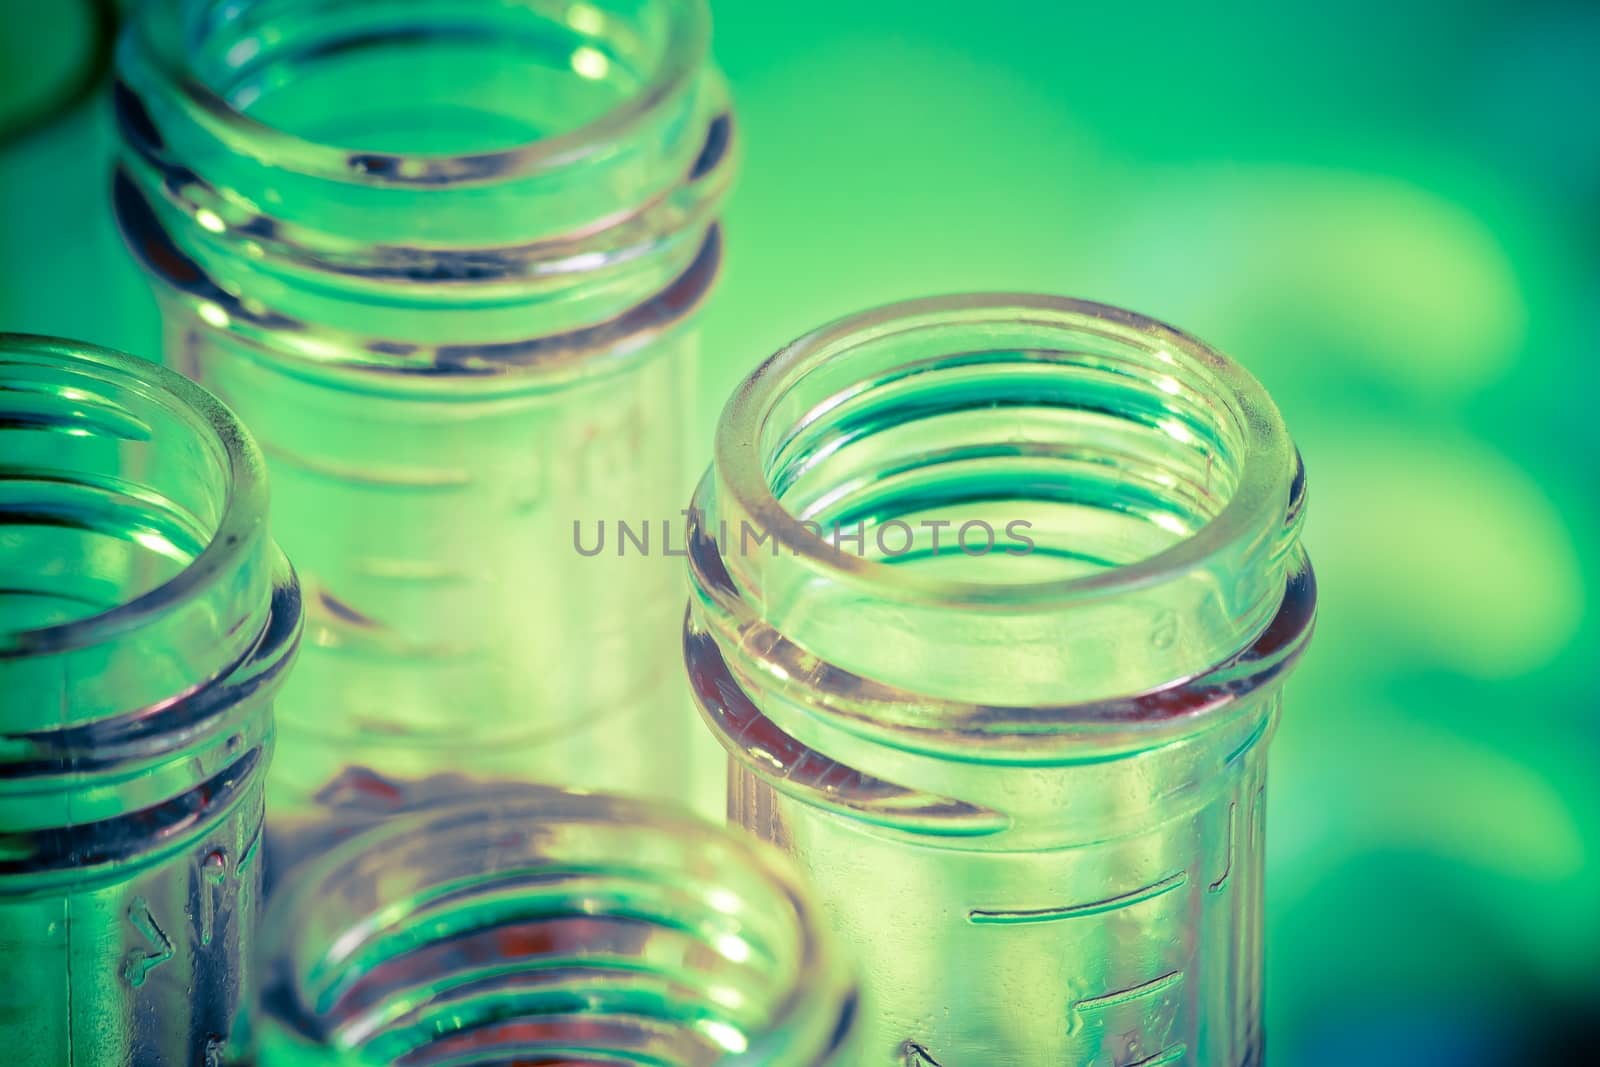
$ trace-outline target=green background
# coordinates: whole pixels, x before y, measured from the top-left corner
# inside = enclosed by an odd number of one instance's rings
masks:
[[[708,315],[701,445],[722,397],[754,362],[821,320],[900,297],[969,289],[1040,289],[1123,304],[1195,331],[1249,366],[1275,395],[1305,455],[1313,494],[1307,538],[1321,583],[1319,635],[1291,686],[1273,753],[1268,888],[1270,1046],[1277,1067],[1581,1063],[1600,1043],[1600,732],[1594,552],[1600,515],[1600,369],[1600,5],[1540,2],[1144,5],[813,0],[805,6],[726,0],[715,4],[717,50],[740,109],[741,178],[727,212],[728,270]],[[75,72],[93,67],[92,21],[61,0],[0,0],[0,328],[66,334],[153,355],[157,345],[155,308],[112,233],[105,202],[110,139],[103,91],[20,132],[21,110],[66,98]]]

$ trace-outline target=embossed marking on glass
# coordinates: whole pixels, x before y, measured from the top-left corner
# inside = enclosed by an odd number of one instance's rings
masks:
[[[166,329],[165,356],[232,404],[266,450],[275,488],[274,529],[302,576],[307,599],[307,649],[279,704],[281,756],[272,769],[273,833],[414,797],[444,772],[680,796],[691,787],[684,751],[699,734],[682,692],[676,635],[682,564],[658,552],[585,558],[574,549],[574,523],[677,515],[691,478],[683,448],[697,349],[695,316],[721,261],[716,211],[732,173],[727,95],[708,59],[709,18],[699,0],[348,0],[157,0],[141,7],[121,42],[115,100],[124,149],[114,195],[122,232],[158,286]]]
[[[229,1062],[248,1045],[240,1011],[248,995],[245,971],[259,892],[263,785],[271,735],[271,701],[299,638],[299,598],[290,569],[267,535],[265,476],[257,449],[231,414],[191,382],[145,361],[69,341],[0,334],[0,975],[0,1043],[7,1063],[33,1067],[116,1064],[131,1067]]]
[[[722,416],[713,467],[698,490],[686,656],[700,708],[732,758],[731,816],[790,851],[812,875],[831,918],[863,955],[864,1065],[1036,1067],[1040,1064],[1241,1066],[1261,1062],[1261,890],[1266,743],[1277,716],[1282,677],[1310,636],[1315,586],[1298,538],[1305,494],[1299,459],[1274,406],[1256,381],[1195,338],[1126,311],[1058,298],[1014,295],[948,298],[895,306],[824,327],[779,352],[744,383]],[[758,547],[735,536],[746,525],[772,537]]]

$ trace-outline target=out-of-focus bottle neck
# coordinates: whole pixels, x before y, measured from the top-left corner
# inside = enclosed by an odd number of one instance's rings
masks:
[[[400,814],[333,847],[275,896],[264,935],[271,963],[269,1063],[277,1050],[295,1061],[346,1064],[565,1061],[767,1067],[825,1067],[850,1038],[856,986],[823,919],[782,857],[753,841],[679,814],[630,800],[522,786],[489,789]]]

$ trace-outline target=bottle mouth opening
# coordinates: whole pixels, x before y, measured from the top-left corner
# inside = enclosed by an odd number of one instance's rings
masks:
[[[397,817],[338,844],[282,888],[270,907],[265,940],[273,968],[267,1040],[302,1049],[309,1044],[345,1063],[423,1065],[546,1062],[666,1067],[822,1064],[848,1032],[855,992],[793,876],[757,842],[638,801],[517,786]]]
[[[218,618],[212,619],[220,645],[231,624],[266,604],[267,589],[236,589],[242,568],[265,584],[266,568],[245,568],[253,556],[265,557],[266,484],[262,459],[244,428],[220,402],[183,376],[153,363],[82,342],[19,334],[0,334],[0,612],[0,660],[73,652],[110,642],[201,598],[220,595]]]
[[[925,299],[886,307],[825,326],[779,351],[744,382],[724,411],[716,442],[715,472],[741,522],[755,526],[761,554],[799,559],[811,571],[892,598],[957,606],[1055,609],[1067,602],[1112,596],[1171,580],[1243,547],[1281,548],[1286,523],[1297,511],[1297,460],[1277,410],[1255,379],[1202,342],[1162,323],[1108,306],[1056,297],[1000,294]],[[731,552],[730,569],[764,567],[750,550]]]
[[[306,0],[163,0],[142,6],[130,33],[200,126],[231,149],[295,173],[360,184],[432,186],[522,177],[573,164],[616,145],[692,83],[708,48],[709,18],[699,0],[585,0],[511,4],[480,0],[363,0],[331,6]]]

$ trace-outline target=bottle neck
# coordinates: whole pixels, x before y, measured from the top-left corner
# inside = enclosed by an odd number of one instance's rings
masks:
[[[715,460],[697,503],[717,556],[727,581],[763,623],[838,670],[935,700],[1018,707],[1066,706],[1133,696],[1203,674],[1247,648],[1280,610],[1304,512],[1304,474],[1277,411],[1258,384],[1203,344],[1158,323],[1109,308],[1046,298],[976,297],[917,302],[827,327],[790,346],[759,369],[731,401],[720,425]]]
[[[824,1067],[848,1032],[854,988],[793,876],[765,848],[690,818],[618,799],[523,786],[490,788],[394,816],[328,851],[279,892],[267,922],[266,939],[274,970],[269,999],[282,1032],[271,1037],[331,1062],[350,1064],[542,1061],[544,1056],[699,1067]]]
[[[634,334],[656,330],[698,303],[716,270],[715,213],[732,171],[726,90],[706,60],[707,18],[702,4],[678,0],[574,6],[563,19],[544,9],[488,2],[404,4],[371,0],[336,7],[303,2],[236,4],[219,20],[209,8],[170,1],[143,7],[121,44],[115,100],[125,149],[116,194],[119,219],[133,249],[205,321],[315,365],[425,373],[485,373],[559,361],[557,350],[616,343],[619,320]],[[392,80],[380,91],[371,80],[380,73]]]
[[[233,416],[192,383],[141,360],[75,343],[7,334],[0,343],[0,563],[0,763],[8,783],[0,793],[0,826],[15,837],[0,869],[33,872],[113,861],[198,817],[190,801],[198,787],[209,805],[225,790],[205,785],[221,774],[231,785],[247,776],[229,770],[260,761],[270,724],[266,701],[292,654],[298,632],[298,598],[292,574],[265,532],[266,499],[260,457]],[[139,832],[117,833],[118,819],[140,819]]]
[[[1067,780],[1048,774],[1019,794],[1015,768],[1066,768],[1154,753],[1174,763],[1161,788],[1203,789],[1214,771],[1267,733],[1275,706],[1271,691],[1310,636],[1315,586],[1298,541],[1305,491],[1298,456],[1264,390],[1241,370],[1192,337],[1121,310],[1055,298],[1001,295],[913,302],[827,326],[786,348],[747,379],[722,415],[713,467],[697,493],[688,556],[694,591],[685,648],[699,703],[726,741],[778,787],[886,824],[980,837],[1024,824],[1060,837],[1071,814],[1056,792]],[[1138,775],[1118,786],[1130,818],[1156,817],[1162,797],[1133,801]]]

